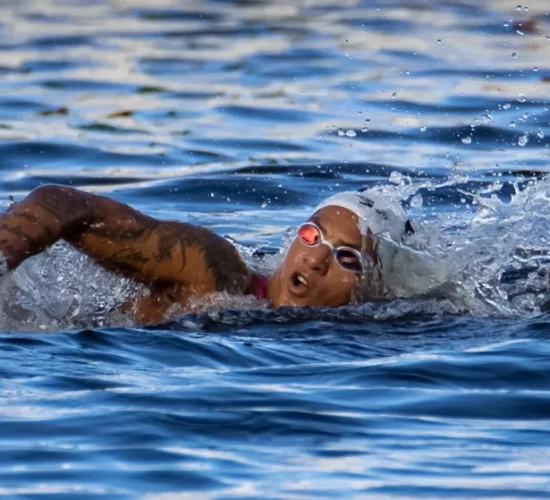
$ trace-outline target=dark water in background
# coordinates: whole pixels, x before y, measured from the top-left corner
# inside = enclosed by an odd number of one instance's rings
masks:
[[[59,182],[110,195],[153,215],[197,222],[232,237],[247,248],[278,247],[286,228],[299,222],[330,192],[387,182],[392,171],[438,185],[453,174],[478,187],[548,172],[550,69],[550,15],[547,1],[462,1],[164,1],[91,1],[3,2],[0,8],[0,206],[46,182]],[[501,306],[458,316],[434,301],[397,301],[378,309],[360,305],[333,311],[228,310],[208,315],[189,315],[155,329],[110,325],[92,311],[109,308],[126,285],[98,271],[92,264],[62,248],[27,265],[12,288],[0,288],[5,333],[0,334],[0,493],[16,496],[85,497],[239,498],[547,498],[550,494],[550,317],[544,307],[518,308],[508,315]],[[453,183],[411,207],[431,216],[476,210]],[[550,219],[548,212],[526,209],[522,215],[534,232]],[[490,232],[496,264],[502,240]]]

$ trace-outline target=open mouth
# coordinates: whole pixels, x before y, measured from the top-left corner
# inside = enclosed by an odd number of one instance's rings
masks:
[[[307,277],[302,274],[298,272],[295,272],[290,276],[288,285],[290,290],[293,294],[298,296],[302,296],[306,294],[309,288],[309,283]]]

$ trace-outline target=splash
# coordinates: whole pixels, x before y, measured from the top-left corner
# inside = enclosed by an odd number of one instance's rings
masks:
[[[547,310],[550,302],[550,236],[550,179],[528,180],[520,177],[508,182],[497,180],[491,183],[470,180],[466,175],[455,172],[443,181],[416,180],[393,171],[388,183],[370,188],[367,193],[376,198],[378,208],[389,210],[400,204],[410,214],[414,233],[406,234],[397,242],[388,233],[378,234],[380,260],[378,265],[367,266],[356,293],[356,313],[365,320],[395,318],[412,314],[465,314],[484,317],[518,317],[538,314]],[[247,263],[257,271],[270,274],[280,262],[295,236],[295,228],[291,228],[283,235],[279,251],[262,259],[254,258],[254,249],[240,247],[241,252]],[[434,198],[448,201],[443,209],[430,210]]]
[[[486,317],[526,317],[547,311],[550,301],[550,179],[485,182],[472,181],[465,176],[454,175],[442,181],[416,180],[393,172],[388,183],[370,189],[389,207],[399,204],[410,214],[414,232],[396,241],[387,234],[378,235],[381,267],[368,269],[360,282],[367,292],[357,291],[357,304],[329,311],[324,308],[306,308],[302,311],[284,309],[274,312],[266,311],[267,303],[250,297],[215,294],[192,303],[189,308],[171,310],[170,315],[192,316],[201,315],[209,321],[226,321],[224,311],[232,311],[231,318],[236,314],[241,322],[319,319],[319,315],[343,320],[385,320],[418,315],[449,315],[464,314]],[[52,330],[110,325],[131,325],[131,320],[122,313],[121,305],[142,290],[131,280],[111,274],[65,243],[58,243],[42,254],[27,260],[14,272],[10,273],[0,258],[0,330]],[[295,236],[295,228],[290,228],[282,235],[279,250],[266,251],[234,242],[247,264],[256,271],[269,275],[276,269]],[[431,209],[434,199],[445,200],[444,206]]]
[[[0,330],[23,331],[37,331],[95,327],[107,325],[131,325],[130,320],[122,311],[121,307],[124,301],[132,297],[139,291],[140,287],[131,280],[112,274],[64,242],[60,242],[41,254],[28,259],[12,273],[0,273]]]
[[[415,233],[395,242],[389,235],[380,235],[381,268],[378,275],[370,275],[367,284],[378,278],[381,283],[378,299],[418,297],[449,300],[458,312],[480,316],[514,316],[539,313],[546,309],[550,296],[549,271],[550,179],[536,180],[518,179],[511,183],[495,182],[489,185],[470,182],[466,176],[454,176],[444,182],[413,182],[410,178],[397,174],[392,176],[392,183],[374,188],[389,206],[398,203],[408,205],[409,210],[416,213],[413,222]],[[421,213],[423,194],[433,198],[450,189],[462,197],[461,203],[451,212],[446,210],[433,216],[428,209]],[[504,187],[511,188],[511,194],[504,193]]]
[[[451,315],[464,314],[483,317],[521,317],[539,314],[547,310],[550,303],[550,236],[550,179],[528,180],[520,177],[508,182],[501,181],[489,182],[472,181],[465,175],[453,171],[450,177],[441,181],[425,180],[419,181],[396,172],[390,175],[389,182],[369,189],[368,193],[381,202],[380,208],[387,209],[400,205],[410,214],[414,233],[405,235],[397,242],[388,234],[379,234],[380,265],[367,267],[356,294],[356,306],[351,306],[355,320],[384,320],[412,315],[433,314]],[[250,268],[270,275],[281,261],[295,236],[296,228],[290,228],[283,234],[279,251],[259,258],[256,249],[236,244]],[[304,318],[316,319],[321,314],[329,314],[321,308],[303,310]],[[329,313],[332,318],[350,318],[350,307]],[[442,199],[447,202],[443,209],[430,210],[434,199]],[[231,305],[247,310],[258,309],[243,302]],[[295,318],[297,312],[284,311],[285,315]]]

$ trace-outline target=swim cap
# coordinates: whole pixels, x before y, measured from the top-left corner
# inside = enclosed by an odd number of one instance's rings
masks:
[[[395,203],[391,203],[385,199],[382,194],[371,189],[363,191],[347,191],[341,192],[330,197],[322,202],[316,207],[315,211],[328,206],[333,206],[345,208],[353,212],[358,216],[360,223],[360,229],[363,234],[366,234],[369,228],[374,235],[388,233],[393,240],[397,242],[401,241],[402,236],[406,234],[410,234],[414,232],[412,226],[408,220],[406,214],[399,204]]]
[[[439,263],[437,258],[419,248],[415,248],[416,243],[403,237],[414,234],[414,238],[424,235],[420,226],[417,233],[398,202],[373,188],[362,191],[350,191],[342,192],[330,197],[317,206],[316,210],[329,206],[345,208],[358,215],[360,231],[366,235],[369,228],[378,239],[378,263],[371,268],[367,267],[365,273],[354,292],[355,300],[363,302],[375,299],[417,296],[428,292],[440,286],[448,279],[446,266]]]

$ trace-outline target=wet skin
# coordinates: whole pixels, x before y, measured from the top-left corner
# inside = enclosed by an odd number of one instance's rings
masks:
[[[153,323],[166,319],[167,310],[176,303],[185,306],[191,297],[198,297],[217,291],[224,291],[234,294],[253,293],[257,278],[247,267],[234,247],[224,238],[205,228],[177,221],[161,221],[145,215],[127,205],[105,197],[62,186],[43,186],[30,193],[25,199],[12,205],[0,218],[0,252],[4,257],[9,269],[14,269],[27,258],[40,252],[61,239],[66,241],[112,272],[129,277],[145,285],[146,293],[125,306],[127,311],[140,323]],[[273,307],[285,305],[303,306],[310,305],[338,306],[349,303],[358,275],[340,268],[327,244],[309,247],[296,239],[290,247],[283,262],[270,281],[268,296]],[[349,210],[338,207],[325,207],[314,214],[310,220],[320,226],[326,239],[336,246],[345,245],[360,249],[362,244],[356,215]]]
[[[358,278],[356,273],[343,269],[337,262],[331,250],[328,245],[306,246],[297,237],[291,245],[282,263],[273,275],[269,288],[269,297],[273,307],[279,307],[284,305],[301,306],[337,306],[349,304]],[[357,215],[345,208],[330,206],[326,206],[317,212],[308,220],[317,224],[321,229],[325,238],[329,240],[335,247],[342,246],[348,246],[360,250],[362,246],[362,241]]]

